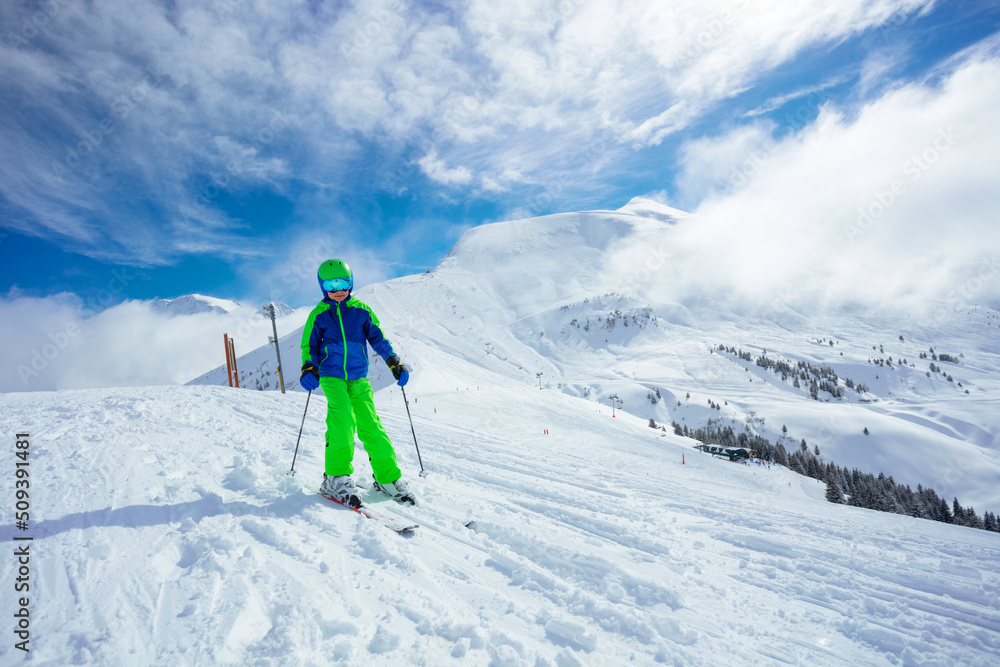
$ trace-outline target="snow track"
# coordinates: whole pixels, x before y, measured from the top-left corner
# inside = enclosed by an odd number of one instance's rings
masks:
[[[415,376],[408,394],[429,477],[419,479],[408,422],[398,393],[381,390],[376,400],[420,506],[400,507],[367,490],[366,502],[422,525],[416,535],[404,538],[314,495],[321,475],[323,396],[313,396],[294,475],[287,475],[305,396],[205,387],[126,389],[0,395],[3,431],[32,433],[33,525],[32,657],[40,664],[195,665],[410,664],[414,665],[827,664],[994,664],[1000,649],[1000,537],[992,533],[825,503],[819,484],[779,468],[747,467],[717,460],[684,447],[687,441],[650,429],[638,418],[600,414],[591,403],[507,380],[468,375],[468,392]],[[370,486],[370,468],[358,451],[356,480]],[[1,538],[10,544],[12,519],[5,505]],[[0,646],[0,663],[19,655],[9,640]],[[0,580],[13,581],[12,560],[2,560]]]

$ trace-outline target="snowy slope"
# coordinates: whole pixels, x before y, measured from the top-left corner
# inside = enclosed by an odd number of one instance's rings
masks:
[[[977,307],[935,318],[890,310],[847,309],[824,316],[803,316],[782,303],[764,312],[741,311],[740,306],[705,293],[675,293],[668,279],[680,227],[697,223],[689,214],[638,197],[620,210],[571,213],[479,226],[467,232],[434,271],[364,287],[357,295],[372,305],[396,348],[410,365],[427,366],[423,350],[429,347],[524,384],[543,386],[609,406],[611,394],[620,397],[622,410],[646,420],[701,428],[711,418],[795,447],[803,438],[835,464],[876,474],[882,472],[915,489],[919,483],[981,512],[1000,511],[1000,344],[997,312]],[[818,402],[810,397],[807,384],[799,388],[774,373],[715,349],[719,344],[789,362],[829,367],[838,374],[843,400],[819,391]],[[239,361],[248,387],[275,388],[273,348],[260,348]],[[289,371],[286,384],[296,390],[301,328],[282,335],[282,356]],[[958,357],[958,363],[937,362],[949,375],[928,371],[932,360],[919,358],[930,349]],[[225,384],[225,368],[220,367],[191,384]],[[382,363],[372,357],[377,388],[390,381]],[[846,380],[869,389],[861,394],[845,388]]]
[[[380,390],[375,400],[422,506],[398,512],[423,524],[414,537],[404,538],[313,495],[322,471],[323,397],[313,394],[293,477],[288,474],[306,397],[201,386],[0,394],[4,433],[30,431],[32,495],[32,548],[32,656],[39,664],[164,665],[306,664],[509,665],[949,664],[993,665],[1000,648],[1000,535],[987,532],[826,503],[821,485],[784,470],[727,463],[693,451],[688,440],[648,428],[644,420],[555,390],[544,390],[414,340],[409,349],[420,361],[407,392],[428,477],[420,479],[409,426],[397,387]],[[11,545],[11,503],[3,504],[2,541]],[[0,663],[20,659],[9,638],[0,645]],[[371,479],[367,459],[361,451],[355,459],[358,480]],[[0,580],[13,582],[15,561],[0,560]]]

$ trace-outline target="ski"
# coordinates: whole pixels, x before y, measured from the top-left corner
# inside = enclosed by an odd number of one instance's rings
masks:
[[[378,520],[385,526],[396,533],[403,534],[412,534],[420,526],[417,524],[407,524],[399,521],[395,518],[381,512],[375,511],[364,505],[359,508],[352,507],[336,499],[326,496],[321,493],[316,493],[322,497],[347,509],[354,511],[368,518]]]
[[[380,498],[365,505],[366,508],[371,507],[371,504],[389,504],[395,501],[400,507],[393,509],[394,513],[402,519],[410,521],[415,521],[411,513],[415,512],[418,518],[427,511],[427,507],[423,505],[418,505],[399,502],[380,493],[373,491],[373,493],[379,493]],[[475,519],[461,519],[441,515],[440,517],[450,522],[454,521],[459,525],[467,529],[475,531],[477,527],[477,523]],[[425,516],[424,519],[430,519]]]

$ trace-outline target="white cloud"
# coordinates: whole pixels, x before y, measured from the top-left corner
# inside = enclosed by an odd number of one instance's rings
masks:
[[[418,162],[423,172],[433,181],[446,185],[461,185],[468,184],[472,179],[472,174],[464,167],[448,168],[444,160],[438,158],[436,151],[432,151],[431,153],[421,158]]]
[[[61,3],[60,11],[32,41],[6,48],[22,66],[6,75],[21,102],[3,131],[0,190],[13,207],[10,224],[24,233],[53,238],[77,253],[134,264],[164,264],[185,253],[232,249],[239,253],[246,244],[237,225],[201,227],[219,215],[183,215],[183,206],[216,210],[220,191],[239,192],[248,185],[273,184],[288,177],[288,164],[276,149],[292,119],[274,121],[287,102],[278,103],[281,77],[275,72],[260,36],[270,30],[275,38],[288,33],[293,14],[276,23],[239,22],[237,16],[180,4],[170,11],[157,3],[141,2],[120,6],[114,2],[88,6]],[[169,220],[185,219],[184,235],[174,235]]]
[[[183,216],[181,206],[218,209],[218,191],[233,193],[264,184],[280,192],[290,183],[308,183],[324,189],[357,186],[343,176],[366,157],[364,140],[382,146],[391,161],[370,168],[392,174],[425,156],[425,173],[442,184],[502,193],[508,169],[552,192],[567,182],[584,193],[599,182],[597,175],[631,151],[662,142],[765,73],[813,45],[833,43],[930,4],[930,0],[757,1],[736,0],[621,3],[611,0],[525,0],[511,4],[479,0],[445,11],[390,0],[329,7],[296,1],[197,3],[119,2],[65,4],[39,35],[25,44],[3,44],[4,73],[14,97],[28,102],[14,111],[0,139],[0,191],[16,212],[6,224],[22,232],[62,240],[76,251],[111,259],[156,265],[190,252],[218,253],[222,247],[245,251],[244,231],[230,224],[221,232],[211,215]],[[566,159],[597,138],[605,144],[601,156],[583,161]],[[163,230],[164,220],[187,219],[184,238]],[[130,200],[150,201],[149,213],[137,216]],[[17,25],[24,9],[6,8],[7,23]],[[86,145],[107,120],[99,145]]]
[[[891,49],[884,48],[871,53],[860,66],[859,79],[856,89],[856,94],[862,98],[866,97],[873,91],[882,89],[886,86],[892,86],[895,74],[909,61],[909,49],[897,45]]]
[[[995,156],[1000,152],[1000,129],[992,117],[1000,102],[1000,60],[994,47],[970,51],[940,83],[908,84],[870,103],[848,118],[827,107],[807,128],[773,143],[759,128],[741,128],[723,136],[691,143],[685,149],[687,171],[677,180],[695,192],[714,191],[695,211],[704,221],[688,229],[677,252],[687,257],[684,267],[704,266],[720,290],[764,304],[791,303],[806,306],[856,299],[915,305],[954,302],[954,289],[991,265],[996,267],[990,280],[980,281],[975,298],[983,302],[1000,295],[1000,231],[994,222],[1000,217],[1000,191],[996,186]],[[727,148],[737,150],[728,165],[750,159],[755,167],[736,188],[728,187],[725,171],[711,171]]]
[[[773,122],[759,122],[740,127],[726,134],[696,139],[685,143],[680,150],[679,165],[682,169],[675,179],[681,197],[673,203],[683,209],[689,209],[714,194],[731,191],[743,185],[761,166],[774,149],[775,141],[772,136],[775,126]]]
[[[0,332],[5,343],[0,349],[0,391],[34,391],[184,383],[224,363],[221,340],[224,332],[234,338],[239,355],[264,344],[271,330],[269,320],[249,313],[170,316],[155,311],[145,302],[125,302],[94,315],[73,295],[61,295],[40,299],[14,296],[0,299]]]
[[[816,85],[810,86],[771,98],[758,108],[748,111],[744,117],[755,117],[760,116],[778,109],[792,101],[805,98],[822,99],[819,94],[828,89],[839,85],[845,82],[849,78],[845,75],[838,75],[832,79]]]
[[[527,182],[518,169],[508,168],[492,177],[484,176],[481,183],[482,189],[488,192],[508,192],[512,184]]]
[[[314,304],[322,297],[315,274],[322,261],[335,257],[348,261],[355,275],[356,288],[383,281],[394,274],[393,265],[399,261],[398,248],[419,240],[421,232],[408,228],[402,236],[386,242],[378,252],[360,246],[351,239],[356,233],[350,222],[338,217],[319,228],[300,228],[278,240],[272,256],[242,260],[237,267],[248,293],[256,293],[261,300],[231,314],[170,315],[151,308],[148,302],[127,301],[95,313],[98,304],[85,303],[71,293],[42,298],[26,297],[14,288],[0,301],[0,392],[69,389],[185,383],[223,363],[221,338],[224,332],[234,339],[239,355],[265,344],[271,333],[270,321],[255,314],[255,307],[273,299],[297,307]],[[135,277],[127,272],[112,274],[108,289],[109,297]],[[448,234],[456,237],[460,232],[451,229]]]

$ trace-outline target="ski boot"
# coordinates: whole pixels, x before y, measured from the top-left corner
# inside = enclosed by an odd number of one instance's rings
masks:
[[[350,475],[331,476],[324,474],[324,478],[320,490],[320,494],[328,498],[338,501],[351,508],[360,508],[363,504],[361,499],[359,490],[354,483]]]
[[[416,505],[416,499],[410,491],[401,477],[394,482],[384,484],[380,484],[377,480],[374,483],[374,489],[387,495],[393,500],[403,504]]]

